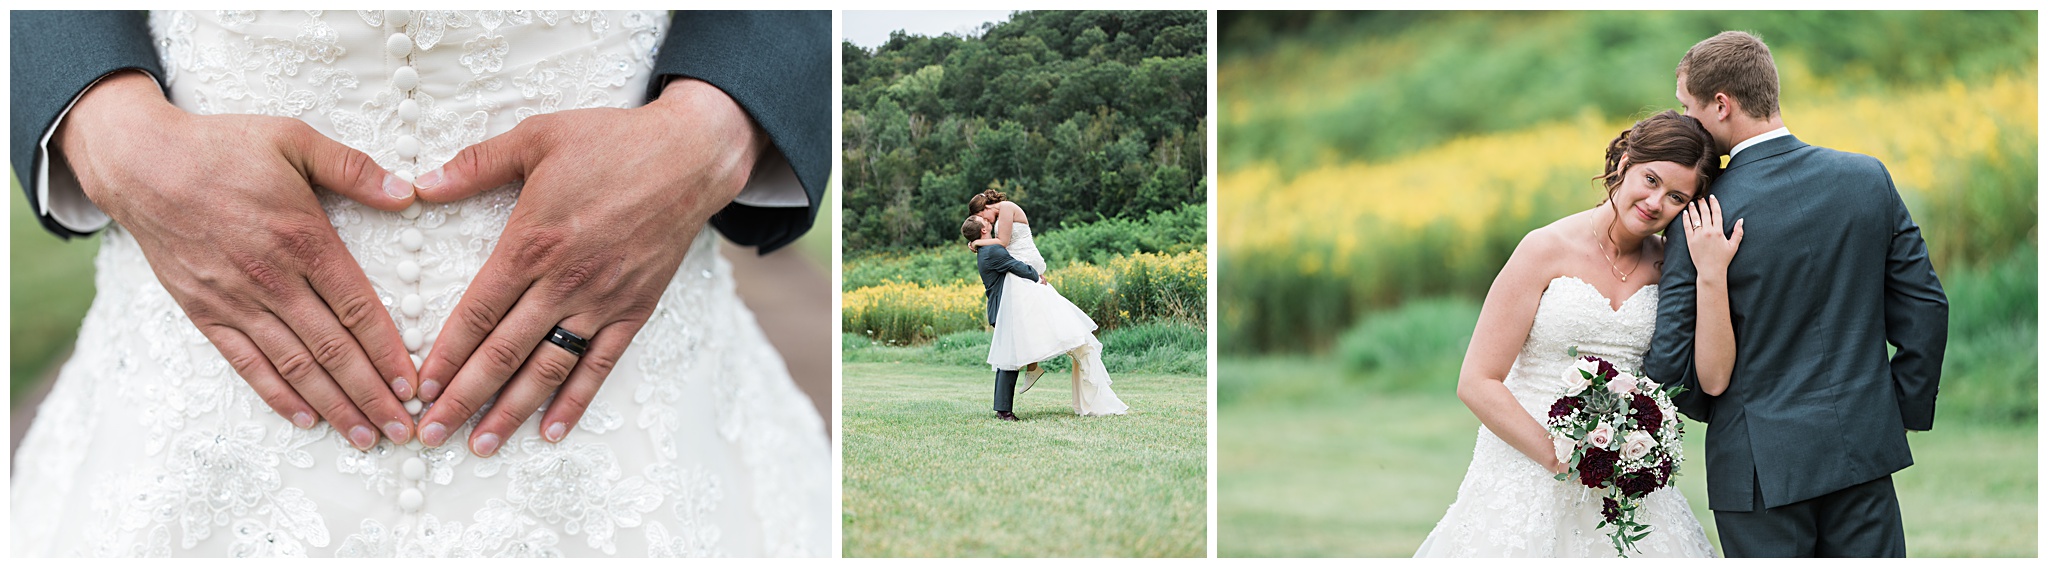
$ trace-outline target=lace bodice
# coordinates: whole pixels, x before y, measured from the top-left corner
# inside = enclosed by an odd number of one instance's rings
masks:
[[[1035,245],[1029,225],[1025,223],[1013,223],[1010,243],[1007,249],[1012,257],[1024,262],[1042,275],[1047,271],[1047,262]]]
[[[700,233],[650,319],[611,373],[583,420],[559,445],[544,442],[530,419],[489,459],[464,450],[466,425],[441,449],[382,441],[369,452],[357,451],[324,423],[302,431],[271,412],[196,329],[155,278],[133,237],[117,226],[108,228],[96,266],[98,295],[81,328],[78,346],[15,457],[12,536],[16,554],[111,556],[549,556],[582,555],[714,556],[817,555],[830,553],[831,461],[822,423],[735,294],[729,264],[716,254],[716,234]],[[566,109],[639,106],[669,18],[661,12],[531,11],[220,12],[155,12],[150,23],[174,104],[197,114],[246,113],[298,118],[405,177],[435,169],[462,148],[508,130],[525,117]],[[377,211],[323,190],[320,202],[419,361],[496,243],[520,194],[515,184],[454,203],[421,205],[399,213]]]
[[[1563,390],[1562,374],[1574,364],[1570,349],[1576,347],[1580,354],[1598,356],[1625,370],[1640,370],[1654,330],[1659,286],[1652,284],[1639,289],[1616,309],[1610,300],[1591,284],[1570,275],[1552,279],[1542,296],[1529,335],[1504,381],[1507,387],[1533,416],[1542,416]]]

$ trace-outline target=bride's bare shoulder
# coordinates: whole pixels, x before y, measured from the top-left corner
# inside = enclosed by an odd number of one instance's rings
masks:
[[[1575,215],[1562,218],[1549,224],[1532,230],[1525,235],[1517,246],[1511,256],[1532,261],[1541,261],[1545,264],[1569,254],[1576,242],[1570,236],[1576,234],[1579,223]]]

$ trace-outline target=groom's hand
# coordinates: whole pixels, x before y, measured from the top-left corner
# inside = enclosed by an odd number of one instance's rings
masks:
[[[271,408],[303,429],[322,416],[358,448],[375,444],[379,430],[397,443],[409,439],[412,422],[400,402],[415,372],[395,326],[358,264],[344,247],[308,184],[323,186],[381,210],[399,210],[413,201],[410,184],[383,171],[367,156],[331,140],[296,119],[242,115],[195,116],[169,104],[153,80],[138,71],[107,77],[84,94],[65,118],[54,141],[90,199],[135,238],[161,284],[237,372]]]
[[[709,218],[738,196],[768,139],[732,99],[712,85],[688,78],[669,82],[659,99],[637,109],[584,109],[530,117],[506,133],[463,150],[440,170],[420,176],[418,190],[425,201],[452,201],[516,181],[526,181],[502,237],[442,329],[421,370],[423,396],[435,403],[420,423],[423,443],[437,447],[496,394],[497,399],[469,437],[472,452],[488,457],[552,395],[540,428],[543,438],[557,443],[573,428],[638,330],[649,318],[693,241]],[[544,340],[556,326],[590,340],[582,357]]]

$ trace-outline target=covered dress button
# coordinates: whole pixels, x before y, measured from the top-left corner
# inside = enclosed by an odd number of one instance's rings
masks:
[[[424,343],[424,335],[418,328],[413,328],[402,331],[402,339],[408,351],[418,351]]]
[[[406,479],[414,481],[424,480],[427,468],[424,461],[417,457],[409,457],[402,464],[402,473]]]
[[[409,260],[405,260],[400,262],[397,266],[397,274],[403,282],[410,283],[417,283],[419,279],[421,269],[416,262]]]
[[[393,26],[402,27],[410,23],[411,14],[409,10],[390,10],[386,12],[387,21]]]
[[[387,53],[394,58],[404,58],[411,54],[413,45],[412,39],[406,33],[395,33],[387,37],[386,47]]]
[[[423,366],[423,359],[422,355],[414,354],[411,358],[416,369],[417,369]],[[417,401],[417,398],[413,399]]]
[[[405,228],[400,235],[400,243],[409,251],[418,251],[423,247],[424,241],[423,234],[416,228]]]
[[[392,75],[392,82],[398,89],[408,91],[413,89],[418,86],[419,78],[417,70],[410,66],[403,66],[396,69]]]
[[[409,135],[402,135],[396,142],[394,149],[401,158],[409,160],[415,158],[419,153],[420,149],[420,143],[416,137]]]
[[[408,414],[417,415],[424,406],[423,402],[416,398],[407,400],[402,404]]]
[[[420,114],[419,104],[414,100],[409,98],[399,102],[397,109],[397,114],[400,120],[409,123],[417,121]]]
[[[423,504],[424,498],[422,493],[417,488],[408,488],[401,492],[398,499],[401,509],[408,513],[417,511]]]
[[[415,219],[421,214],[423,207],[417,200],[409,205],[400,212],[401,217],[408,220]]]
[[[400,305],[402,312],[408,317],[418,318],[423,312],[423,299],[417,294],[408,294],[402,298]]]

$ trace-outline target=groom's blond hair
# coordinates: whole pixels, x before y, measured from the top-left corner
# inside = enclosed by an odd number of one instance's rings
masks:
[[[1774,62],[1768,47],[1757,36],[1741,31],[1726,31],[1698,43],[1688,50],[1677,66],[1676,74],[1684,78],[1685,88],[1696,100],[1708,101],[1717,93],[1725,93],[1737,101],[1748,116],[1759,119],[1766,119],[1778,114],[1779,82]]]

